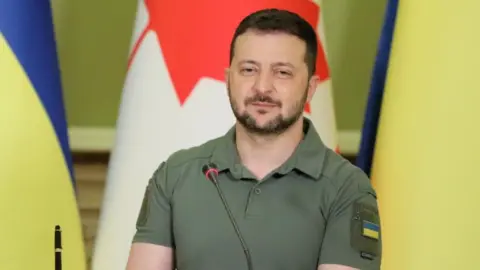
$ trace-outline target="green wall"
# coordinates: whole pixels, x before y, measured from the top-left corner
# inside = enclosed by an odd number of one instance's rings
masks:
[[[371,79],[371,72],[374,64],[378,40],[383,22],[383,16],[386,5],[386,0],[369,0],[365,1],[355,0],[323,0],[324,10],[326,39],[334,93],[335,107],[339,130],[359,130],[362,126],[365,107]]]
[[[53,0],[54,17],[58,39],[58,46],[69,126],[101,126],[114,127],[117,115],[126,68],[127,57],[134,20],[137,0],[114,1],[110,0]],[[335,104],[338,126],[340,130],[357,130],[361,128],[368,89],[386,1],[382,0],[323,0],[323,6],[328,53],[333,83]]]

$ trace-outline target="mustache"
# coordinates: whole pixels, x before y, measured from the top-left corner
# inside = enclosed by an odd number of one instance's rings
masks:
[[[273,104],[277,106],[281,107],[282,103],[280,101],[276,100],[269,96],[268,95],[256,94],[256,95],[246,98],[244,103],[247,105],[251,104],[255,102],[261,102]]]

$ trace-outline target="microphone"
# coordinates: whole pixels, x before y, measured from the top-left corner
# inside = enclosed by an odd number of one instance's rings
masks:
[[[54,239],[55,259],[55,270],[62,270],[62,252],[61,227],[58,225],[56,225],[55,228]]]
[[[219,185],[217,178],[218,174],[218,170],[216,165],[212,163],[208,163],[202,167],[202,171],[207,179],[212,181],[215,185],[222,202],[228,214],[230,221],[233,226],[238,237],[241,243],[246,259],[248,267],[248,270],[253,270],[252,260],[251,257],[250,252],[242,235],[239,228],[229,207],[226,200],[224,195]]]

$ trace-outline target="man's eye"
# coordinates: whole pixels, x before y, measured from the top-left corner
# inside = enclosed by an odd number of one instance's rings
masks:
[[[282,70],[278,70],[277,72],[277,76],[278,75],[282,77],[288,77],[292,76],[292,73],[289,71]]]
[[[240,70],[242,74],[250,74],[255,72],[255,69],[251,68],[243,68]]]

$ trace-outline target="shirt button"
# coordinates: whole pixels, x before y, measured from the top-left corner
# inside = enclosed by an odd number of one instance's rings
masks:
[[[256,194],[260,194],[261,193],[261,189],[257,188],[256,187],[254,191]]]

